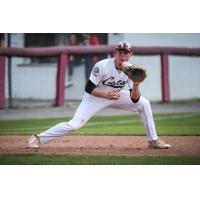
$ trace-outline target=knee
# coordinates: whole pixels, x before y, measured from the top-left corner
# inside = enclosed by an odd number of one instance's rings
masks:
[[[71,120],[70,122],[69,120],[69,125],[70,125],[72,130],[76,130],[81,128],[84,124],[79,122],[80,121]]]
[[[140,99],[142,100],[142,105],[146,106],[150,106],[150,101],[144,98]]]

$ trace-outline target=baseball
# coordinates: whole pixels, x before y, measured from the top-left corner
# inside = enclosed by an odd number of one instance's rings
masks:
[[[123,62],[122,63],[122,67],[124,68],[133,66],[132,65],[132,64],[126,61],[125,61]]]

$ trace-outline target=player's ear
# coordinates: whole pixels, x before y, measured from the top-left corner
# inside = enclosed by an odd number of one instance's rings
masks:
[[[134,55],[132,51],[130,53],[130,57]]]

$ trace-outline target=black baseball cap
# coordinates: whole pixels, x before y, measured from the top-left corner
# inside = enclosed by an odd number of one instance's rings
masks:
[[[121,41],[121,43],[120,41],[116,47],[116,50],[124,50],[130,52],[131,52],[131,46],[129,42],[125,41]]]

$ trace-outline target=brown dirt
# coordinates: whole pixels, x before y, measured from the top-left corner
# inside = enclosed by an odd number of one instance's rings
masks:
[[[57,154],[66,154],[89,155],[112,155],[135,156],[192,156],[200,156],[200,136],[166,136],[160,138],[171,144],[173,148],[162,150],[148,149],[147,146],[146,138],[141,136],[65,136],[41,146],[39,150],[33,150],[27,148],[27,142],[28,136],[0,136],[0,154],[18,154],[22,153]]]

